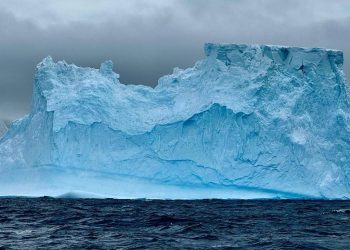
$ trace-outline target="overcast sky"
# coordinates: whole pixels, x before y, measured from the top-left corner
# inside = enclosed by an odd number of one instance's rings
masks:
[[[345,55],[345,72],[350,77],[350,12],[350,0],[199,0],[121,0],[0,0],[0,119],[12,120],[20,117],[29,111],[35,65],[49,54],[56,60],[62,60],[82,66],[99,67],[100,63],[108,59],[114,60],[114,70],[120,74],[122,83],[140,83],[154,86],[160,76],[170,73],[175,66],[183,68],[192,66],[195,61],[204,57],[203,44],[208,41],[212,42],[285,45],[309,47],[323,47],[343,50]]]

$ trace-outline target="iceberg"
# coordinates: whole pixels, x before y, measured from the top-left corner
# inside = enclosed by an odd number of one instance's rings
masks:
[[[172,74],[161,77],[156,87],[122,84],[113,69],[112,61],[103,62],[99,69],[78,67],[63,61],[56,62],[50,57],[45,58],[36,69],[31,113],[12,123],[10,129],[0,140],[0,195],[60,196],[65,194],[97,197],[183,199],[223,198],[350,199],[350,109],[348,88],[342,68],[343,62],[343,52],[334,50],[261,45],[212,44],[208,42],[205,46],[205,58],[199,61],[191,68],[183,69],[175,68]]]

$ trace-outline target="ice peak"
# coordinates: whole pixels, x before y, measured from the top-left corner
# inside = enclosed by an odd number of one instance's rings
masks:
[[[112,72],[113,72],[113,62],[110,60],[108,60],[102,63],[101,64],[99,71],[102,73],[106,73],[108,74]]]
[[[38,65],[37,68],[39,68],[47,66],[51,66],[55,64],[52,57],[50,56],[48,56],[42,60]]]
[[[116,74],[113,70],[113,62],[110,60],[108,60],[102,63],[101,64],[99,71],[100,73],[106,76],[111,76],[110,78],[115,81],[119,78],[119,74]]]

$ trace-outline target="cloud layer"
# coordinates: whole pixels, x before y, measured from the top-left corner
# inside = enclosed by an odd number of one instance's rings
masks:
[[[63,0],[59,1],[47,0],[14,0],[8,1],[0,0],[0,118],[10,120],[20,117],[29,111],[35,65],[44,57],[50,55],[56,60],[62,60],[82,66],[99,67],[100,63],[111,58],[115,64],[115,69],[121,76],[121,81],[125,83],[145,84],[154,86],[160,76],[171,73],[173,67],[188,67],[203,57],[203,44],[208,41],[213,42],[260,44],[278,44],[295,46],[335,48],[343,50],[345,54],[345,73],[350,76],[350,48],[348,44],[350,39],[350,0],[283,0],[254,0],[250,1],[236,0],[164,0],[160,1],[148,0],[130,0],[126,1],[104,0]]]

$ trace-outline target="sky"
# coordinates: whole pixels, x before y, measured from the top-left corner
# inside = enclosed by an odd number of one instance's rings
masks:
[[[98,67],[101,62],[110,59],[114,62],[114,70],[120,74],[122,82],[126,84],[143,84],[155,86],[159,77],[171,73],[174,67],[187,68],[204,57],[203,46],[205,42],[239,43],[252,44],[270,44],[309,47],[319,47],[343,50],[345,58],[344,69],[346,75],[350,76],[350,12],[350,0],[187,0],[59,0],[0,0],[0,120],[13,120],[21,117],[30,111],[32,90],[35,67],[44,57],[51,55],[55,61],[61,60],[81,66]]]

